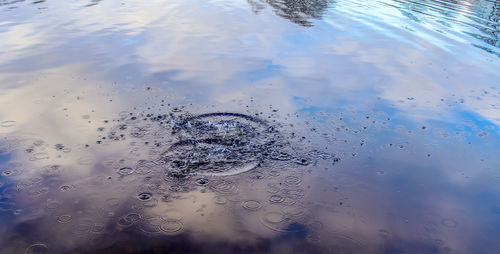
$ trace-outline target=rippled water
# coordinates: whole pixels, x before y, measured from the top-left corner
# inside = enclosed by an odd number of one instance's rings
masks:
[[[500,1],[317,0],[175,1],[42,1],[0,0],[0,253],[497,253],[500,246],[500,109],[500,20]]]

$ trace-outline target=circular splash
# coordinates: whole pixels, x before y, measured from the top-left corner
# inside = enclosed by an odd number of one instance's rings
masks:
[[[180,232],[183,228],[183,224],[180,220],[176,219],[166,219],[163,224],[160,225],[160,230],[168,234],[175,234]]]
[[[122,167],[124,168],[120,168],[117,172],[118,174],[123,175],[129,175],[133,173],[134,173],[134,169],[133,169],[129,167]]]
[[[259,210],[262,206],[260,202],[256,200],[249,200],[242,202],[243,209],[244,208],[251,211],[255,211]]]
[[[33,244],[26,249],[25,254],[44,254],[48,253],[48,249],[47,245],[46,245],[42,243],[37,243]]]
[[[220,205],[225,205],[227,203],[227,199],[225,197],[221,196],[215,196],[214,199],[215,204]]]
[[[181,140],[171,145],[168,150],[161,154],[160,161],[167,166],[166,173],[181,178],[191,175],[220,176],[228,176],[243,173],[258,167],[265,158],[269,150],[276,146],[279,133],[265,121],[248,115],[236,113],[210,113],[183,118],[177,121],[173,128],[173,132],[180,136]]]
[[[266,227],[274,231],[283,232],[297,232],[301,229],[300,228],[296,228],[290,225],[294,223],[294,221],[284,214],[280,212],[278,212],[270,211],[263,214],[260,218],[261,223]]]
[[[138,199],[142,201],[147,201],[151,199],[152,198],[152,194],[151,193],[143,192],[145,193],[141,193],[138,195]]]
[[[64,224],[68,223],[72,220],[72,216],[68,214],[64,214],[64,215],[59,216],[57,219],[58,222]]]
[[[209,182],[209,180],[205,178],[198,178],[200,179],[196,179],[195,182],[197,185],[203,186],[208,184]]]
[[[283,197],[279,195],[271,195],[269,199],[270,203],[276,204],[278,203],[282,203],[284,201],[284,197]]]

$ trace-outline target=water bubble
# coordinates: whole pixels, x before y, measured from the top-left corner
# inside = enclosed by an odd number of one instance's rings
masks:
[[[215,196],[214,198],[214,202],[219,205],[223,205],[227,203],[227,199],[225,197],[221,196]]]
[[[301,157],[294,159],[294,162],[299,165],[307,166],[307,165],[311,164],[311,160],[308,158],[304,157]]]
[[[46,208],[49,210],[53,210],[58,209],[61,205],[62,204],[58,201],[52,200],[48,200],[46,204]]]
[[[148,132],[148,128],[146,127],[140,127],[136,126],[131,129],[130,136],[136,137],[137,138],[141,138],[145,136]]]
[[[262,206],[260,202],[256,200],[249,200],[242,202],[242,206],[246,209],[251,211],[255,211],[259,210]]]
[[[285,220],[285,218],[283,214],[278,212],[268,212],[264,214],[263,218],[266,222],[276,224],[274,223],[279,223]]]
[[[121,175],[129,175],[133,173],[134,173],[134,169],[133,169],[129,167],[123,167],[119,169],[118,169],[117,173]]]
[[[151,218],[146,218],[142,220],[139,226],[140,230],[146,233],[156,233],[160,232],[160,226],[163,222],[164,224],[164,219],[160,217],[149,217]]]
[[[264,213],[260,219],[262,224],[268,228],[274,231],[283,232],[296,232],[300,230],[299,228],[289,226],[291,223],[293,221],[284,214],[280,212],[277,212],[272,211]]]
[[[272,170],[268,172],[269,175],[275,177],[280,175],[280,172],[276,170]]]
[[[62,144],[57,144],[53,147],[57,150],[62,150],[66,147]]]
[[[130,226],[134,224],[134,222],[128,220],[124,217],[120,217],[117,222],[118,225],[122,227],[126,227]]]
[[[68,223],[72,220],[72,216],[68,214],[63,214],[65,215],[60,215],[57,219],[58,222],[64,224]]]
[[[198,178],[200,179],[196,179],[195,182],[197,185],[201,185],[201,186],[205,185],[209,183],[209,180],[205,178]]]
[[[94,222],[90,219],[81,219],[75,224],[73,226],[72,232],[75,234],[80,235],[85,234],[90,232],[94,224]]]
[[[224,180],[220,180],[215,182],[214,181],[211,185],[211,188],[216,191],[222,194],[231,194],[236,192],[238,188],[237,187],[233,182],[231,182]]]
[[[125,219],[129,220],[130,221],[134,222],[138,221],[142,218],[140,214],[134,213],[129,213],[131,214],[127,214],[125,217]]]
[[[172,234],[180,232],[183,228],[183,224],[180,220],[176,219],[166,219],[164,223],[160,225],[160,229],[164,232],[168,234]]]
[[[151,193],[143,192],[145,193],[141,193],[138,195],[138,199],[142,201],[147,201],[151,199],[152,198],[152,194]]]
[[[21,171],[17,169],[9,169],[2,171],[1,175],[4,176],[13,176],[21,174]]]
[[[272,193],[277,193],[281,191],[281,189],[279,185],[275,183],[268,183],[267,188],[267,192]]]
[[[298,199],[304,196],[304,190],[299,188],[295,188],[293,189],[283,189],[282,192],[285,197],[292,199]]]
[[[25,250],[25,254],[46,254],[48,253],[48,249],[47,245],[46,245],[42,243],[35,243],[30,246]]]
[[[278,203],[282,203],[284,201],[284,197],[283,197],[280,195],[271,195],[269,198],[269,200],[270,202],[275,204]]]
[[[297,185],[299,185],[300,184],[302,180],[298,177],[294,176],[287,176],[284,181],[285,183],[286,184],[290,186]]]
[[[128,214],[119,218],[117,224],[123,227],[131,226],[136,222],[140,220],[141,220],[141,215],[136,213],[131,213],[129,214]]]
[[[273,151],[272,153],[271,151],[270,157],[271,159],[276,160],[284,161],[291,160],[293,156],[285,152],[279,151]]]
[[[75,188],[73,185],[67,184],[63,184],[65,185],[62,185],[58,188],[62,191],[69,191]]]
[[[152,169],[157,166],[154,162],[142,160],[138,162],[135,171],[135,173],[141,175],[145,175],[150,173],[154,170]]]

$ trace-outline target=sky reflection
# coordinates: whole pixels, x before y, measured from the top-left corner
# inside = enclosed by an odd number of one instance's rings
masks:
[[[108,251],[112,253],[167,251],[174,253],[253,252],[294,253],[494,253],[499,247],[500,203],[499,143],[498,5],[496,1],[264,1],[151,1],[146,2],[86,1],[0,1],[0,218],[0,253],[20,253],[43,249],[55,253]],[[191,168],[203,167],[206,157],[229,161],[224,152],[251,140],[228,140],[253,133],[251,127],[266,122],[266,132],[275,130],[278,150],[266,150],[250,158],[251,171],[224,177],[195,174],[186,179],[171,178],[186,162],[162,158],[174,147],[190,147],[190,128],[202,128],[192,119],[213,112],[235,112],[243,115],[225,115],[231,119],[204,122],[209,131],[196,152],[219,146],[211,155],[188,163]],[[111,133],[124,128],[124,137]]]

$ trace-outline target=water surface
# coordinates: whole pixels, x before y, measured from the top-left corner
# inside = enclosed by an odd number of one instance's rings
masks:
[[[179,1],[0,1],[0,253],[434,253],[496,253],[500,246],[500,160],[499,109],[500,5],[498,1],[317,0]]]

